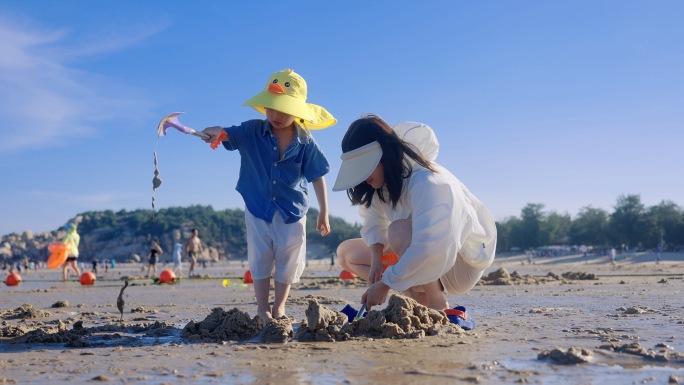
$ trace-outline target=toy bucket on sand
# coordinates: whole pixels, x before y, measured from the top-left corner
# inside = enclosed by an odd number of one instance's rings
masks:
[[[244,273],[243,278],[243,282],[246,284],[252,284],[253,282],[253,280],[252,275],[250,270],[248,270]]]
[[[339,276],[340,279],[345,280],[352,280],[356,278],[356,276],[352,273],[348,271],[344,270],[342,270]]]
[[[48,259],[47,264],[50,269],[54,269],[59,267],[64,264],[69,254],[71,248],[71,244],[66,244],[62,242],[56,242],[48,245],[48,250],[51,254]]]

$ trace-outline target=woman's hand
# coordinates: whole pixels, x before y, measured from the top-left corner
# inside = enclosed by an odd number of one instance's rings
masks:
[[[210,136],[210,138],[208,139],[203,139],[205,142],[210,143],[214,142],[219,139],[220,134],[224,131],[223,127],[217,126],[213,126],[211,127],[205,128],[202,132]]]
[[[372,258],[371,261],[371,266],[369,272],[369,282],[372,284],[381,281],[383,272],[384,272],[384,268],[381,261],[378,261],[377,258]]]
[[[362,300],[361,303],[366,305],[367,310],[370,311],[373,306],[380,305],[384,303],[387,299],[390,288],[382,282],[379,281],[372,284],[362,296]]]
[[[382,276],[384,270],[382,262],[382,256],[384,249],[384,245],[380,243],[376,243],[370,246],[371,257],[370,259],[369,282],[372,284],[381,280]]]

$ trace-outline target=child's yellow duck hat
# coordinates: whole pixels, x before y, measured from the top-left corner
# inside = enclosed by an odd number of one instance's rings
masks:
[[[305,80],[298,74],[289,68],[281,71],[273,73],[269,79],[264,89],[258,94],[246,101],[243,105],[252,107],[261,113],[265,115],[265,108],[273,109],[290,115],[300,119],[299,123],[308,129],[313,130],[323,129],[332,126],[338,122],[327,110],[320,106],[314,104],[306,103],[307,91],[307,85]]]

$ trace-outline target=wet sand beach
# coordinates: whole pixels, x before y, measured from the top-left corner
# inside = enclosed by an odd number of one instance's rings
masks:
[[[684,254],[664,253],[658,265],[652,252],[622,255],[614,267],[606,256],[572,256],[537,258],[530,265],[525,256],[498,257],[479,285],[466,295],[449,297],[451,306],[464,305],[476,322],[475,330],[451,332],[436,329],[386,338],[379,334],[352,334],[345,340],[334,316],[322,309],[338,311],[348,304],[357,308],[366,282],[338,280],[339,268],[329,271],[328,261],[311,261],[301,282],[293,286],[287,309],[292,331],[283,343],[250,334],[245,340],[237,334],[224,340],[188,334],[188,325],[199,324],[219,308],[226,314],[239,314],[249,326],[257,312],[252,287],[241,282],[245,268],[238,261],[219,263],[197,271],[204,279],[185,279],[174,285],[154,285],[151,279],[138,279],[141,265],[121,264],[105,273],[101,271],[94,286],[82,286],[77,281],[61,282],[59,269],[22,274],[24,282],[17,287],[0,286],[0,383],[33,384],[67,381],[71,384],[109,383],[140,384],[188,383],[255,384],[440,384],[447,383],[484,384],[515,383],[556,384],[650,383],[655,384],[684,383]],[[314,310],[328,318],[334,342],[301,342],[295,333],[310,320],[312,301],[320,306]],[[123,296],[125,303],[122,323],[116,303],[126,276],[132,278]]]

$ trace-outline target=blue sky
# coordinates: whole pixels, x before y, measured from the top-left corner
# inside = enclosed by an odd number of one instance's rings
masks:
[[[574,215],[587,205],[611,211],[620,194],[638,194],[648,207],[666,199],[684,205],[684,44],[683,1],[406,1],[348,2],[136,1],[64,1],[10,0],[0,3],[0,233],[53,230],[82,211],[151,208],[153,152],[157,148],[162,186],[156,191],[157,208],[202,204],[219,209],[244,207],[236,190],[239,154],[210,148],[200,139],[174,131],[158,140],[155,127],[162,117],[174,111],[186,111],[180,121],[196,130],[215,125],[227,126],[260,116],[242,103],[262,89],[271,73],[288,67],[298,72],[309,82],[309,102],[323,105],[338,118],[338,126],[313,133],[333,167],[327,178],[330,213],[355,223],[359,218],[344,194],[330,191],[339,167],[340,142],[347,126],[363,113],[374,112],[393,124],[406,120],[420,121],[434,128],[442,146],[438,161],[460,178],[489,208],[496,220],[519,215],[526,203],[543,203],[546,210]]]

